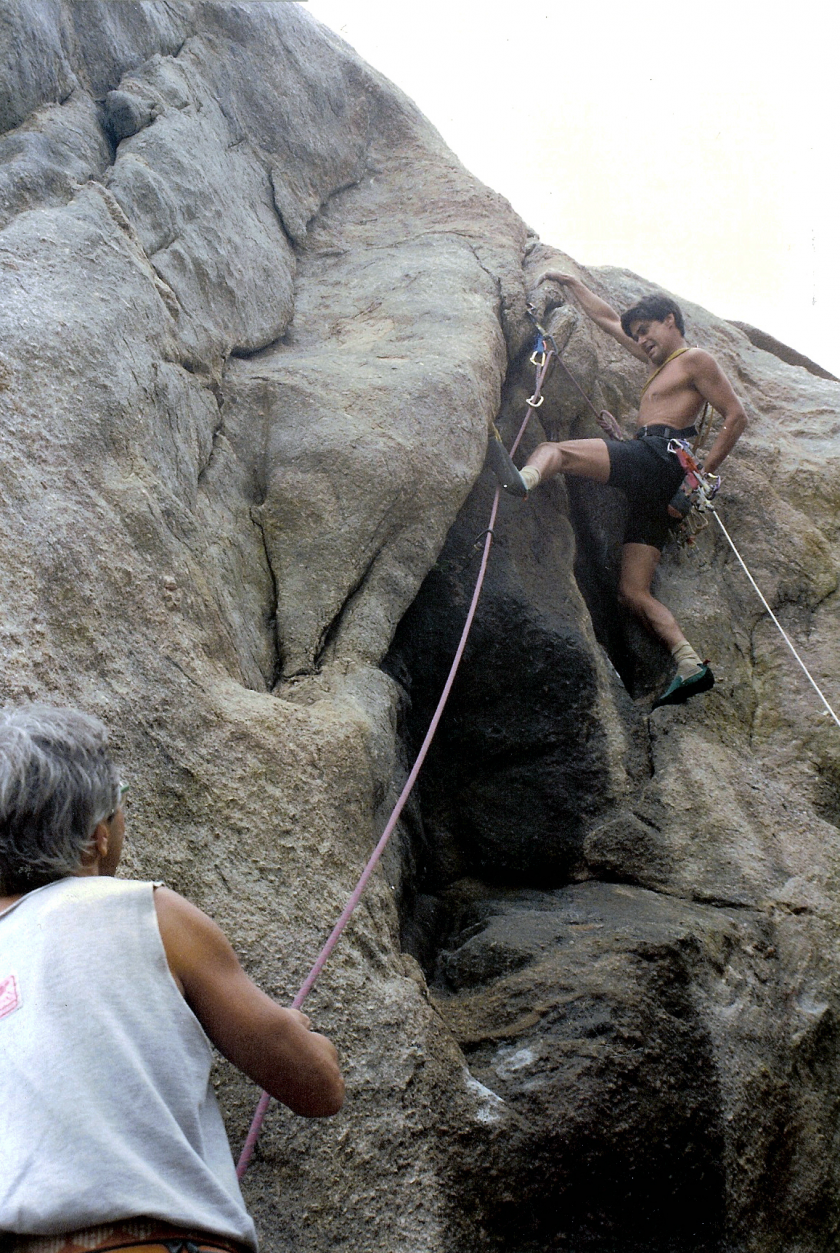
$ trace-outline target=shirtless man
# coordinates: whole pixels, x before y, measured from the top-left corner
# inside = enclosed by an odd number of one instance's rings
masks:
[[[301,1012],[280,1006],[248,979],[224,933],[207,915],[175,892],[155,883],[114,878],[124,840],[123,792],[102,723],[72,709],[28,706],[0,709],[0,1247],[4,1253],[77,1253],[131,1248],[133,1253],[254,1253],[255,1227],[244,1205],[212,1083],[210,1041],[242,1071],[299,1115],[317,1118],[335,1114],[342,1105],[344,1086],[334,1047]]]
[[[541,443],[519,473],[511,464],[500,475],[507,490],[521,497],[558,472],[583,477],[620,488],[628,496],[629,509],[624,538],[618,598],[671,652],[677,664],[676,677],[654,706],[679,703],[714,686],[713,673],[689,644],[671,612],[651,594],[651,586],[669,530],[669,518],[680,516],[671,503],[679,491],[684,473],[675,455],[667,451],[669,439],[695,437],[695,420],[706,401],[725,419],[702,467],[706,473],[714,473],[748,425],[744,409],[715,359],[706,351],[685,344],[683,315],[674,300],[659,294],[646,297],[621,316],[574,276],[548,270],[539,281],[555,281],[568,288],[587,315],[631,354],[654,367],[641,396],[635,439],[625,442],[614,418],[604,413],[602,424],[611,437]]]

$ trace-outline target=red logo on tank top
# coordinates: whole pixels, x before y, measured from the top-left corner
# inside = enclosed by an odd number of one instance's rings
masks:
[[[11,1013],[19,1007],[20,1001],[18,990],[16,975],[10,975],[0,981],[0,1019]]]

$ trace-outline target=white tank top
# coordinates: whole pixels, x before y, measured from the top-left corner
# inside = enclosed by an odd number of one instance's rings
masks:
[[[140,1216],[223,1235],[256,1247],[255,1228],[242,1199],[226,1134],[209,1080],[212,1058],[210,1043],[170,974],[153,901],[154,884],[99,877],[67,878],[27,894],[0,915],[0,1232],[50,1235]]]

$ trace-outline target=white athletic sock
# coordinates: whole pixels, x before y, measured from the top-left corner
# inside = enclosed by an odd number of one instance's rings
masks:
[[[533,490],[541,481],[541,474],[537,467],[526,465],[520,472],[521,475],[529,491]]]
[[[679,678],[684,679],[692,676],[702,668],[703,662],[699,656],[687,641],[683,640],[682,642],[674,646],[671,650],[672,655],[677,663],[677,674]]]

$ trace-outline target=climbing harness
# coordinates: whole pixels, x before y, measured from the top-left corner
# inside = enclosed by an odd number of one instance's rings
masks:
[[[294,999],[290,1008],[299,1010],[339,940],[363,894],[364,889],[387,845],[413,788],[436,732],[453,685],[465,649],[479,601],[494,536],[494,528],[502,489],[496,485],[488,526],[485,531],[482,558],[473,594],[457,649],[445,684],[417,757],[377,844],[329,937]],[[540,403],[543,384],[557,354],[551,337],[541,335],[531,361],[536,367],[535,393],[527,400],[528,408],[510,451],[511,456],[515,452],[524,435],[532,413]],[[249,1166],[271,1099],[267,1092],[263,1092],[257,1105],[236,1169],[237,1178],[241,1179]]]
[[[704,507],[693,493],[686,493],[681,486],[669,504],[680,512],[680,518],[671,520],[671,532],[673,537],[681,547],[692,546],[695,542],[697,535],[710,524]],[[695,459],[699,448],[704,443],[708,427],[714,410],[707,400],[704,404],[700,419],[696,424],[697,430],[696,436],[690,446],[690,456]],[[716,494],[720,486],[720,478],[717,477],[717,486],[712,494]]]
[[[692,446],[688,440],[673,438],[668,441],[668,452],[676,456],[685,473],[691,493],[696,496],[697,508],[704,512],[710,505],[712,500],[720,490],[721,482],[720,476],[705,473],[693,454]]]
[[[699,434],[693,445],[688,440],[673,438],[668,441],[668,452],[676,456],[685,473],[684,484],[688,490],[682,486],[671,503],[682,511],[681,505],[677,504],[677,498],[684,500],[687,507],[681,518],[672,524],[672,532],[680,545],[690,545],[694,543],[697,534],[709,524],[705,516],[721,486],[721,476],[705,473],[694,454],[699,438]]]

